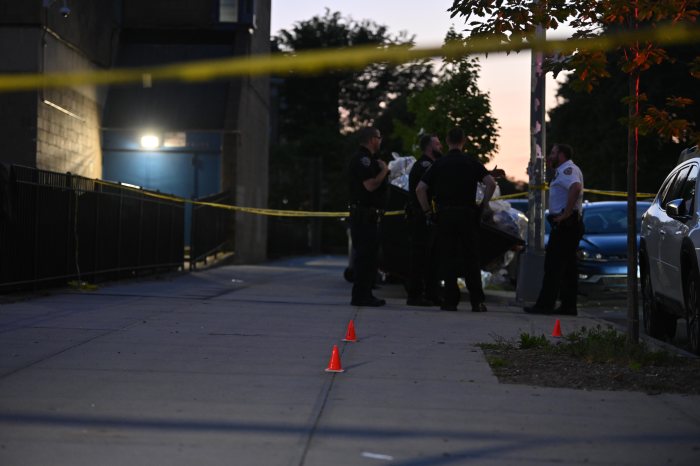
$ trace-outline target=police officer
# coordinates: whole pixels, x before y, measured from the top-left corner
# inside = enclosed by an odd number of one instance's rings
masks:
[[[439,244],[440,268],[446,285],[444,298],[441,306],[442,310],[456,311],[459,300],[459,290],[456,284],[458,269],[463,268],[473,312],[485,312],[487,309],[484,303],[485,298],[481,284],[480,263],[478,252],[478,224],[482,210],[475,204],[477,184],[482,181],[485,185],[483,206],[487,206],[496,187],[496,183],[494,179],[477,159],[462,152],[466,139],[462,129],[454,128],[447,134],[447,143],[450,150],[446,155],[435,161],[419,183],[416,189],[417,198],[429,222],[436,218]],[[428,198],[429,188],[435,199],[437,208],[436,216],[432,210]]]
[[[547,218],[551,226],[551,230],[546,248],[543,283],[534,307],[524,307],[525,312],[541,314],[554,314],[577,315],[577,287],[578,279],[576,250],[583,233],[583,226],[581,215],[583,192],[583,178],[581,170],[572,162],[573,149],[567,144],[555,144],[548,158],[548,162],[551,168],[556,170],[549,189],[549,214]],[[561,306],[555,310],[555,305],[558,295],[561,300]]]
[[[355,253],[354,264],[354,275],[351,304],[355,306],[369,306],[374,307],[383,306],[386,302],[373,296],[372,289],[378,266],[379,233],[378,226],[383,214],[384,202],[387,189],[387,177],[389,170],[385,162],[377,158],[382,138],[379,130],[372,127],[365,127],[358,131],[360,147],[351,159],[349,165],[350,221],[351,237]]]
[[[407,306],[431,306],[439,303],[437,270],[437,261],[434,255],[434,232],[432,227],[427,224],[415,191],[422,177],[435,160],[441,156],[442,146],[438,136],[431,134],[426,134],[421,137],[419,144],[422,155],[413,165],[409,174],[409,201],[407,207],[407,217],[409,229],[409,271],[407,287],[408,289]]]

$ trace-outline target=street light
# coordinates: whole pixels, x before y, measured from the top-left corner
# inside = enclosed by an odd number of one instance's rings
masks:
[[[140,144],[142,148],[149,150],[157,149],[160,145],[160,139],[157,135],[148,133],[150,134],[145,134],[141,136],[140,140]]]

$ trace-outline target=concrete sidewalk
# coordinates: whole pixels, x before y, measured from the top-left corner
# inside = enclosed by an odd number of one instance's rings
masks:
[[[0,466],[43,465],[265,465],[516,465],[567,464],[622,465],[700,465],[700,397],[561,389],[499,384],[476,344],[499,337],[517,339],[522,332],[550,334],[554,318],[528,315],[492,295],[487,314],[456,312],[407,307],[400,286],[385,286],[375,294],[389,299],[384,308],[356,308],[349,305],[350,285],[342,280],[343,258],[314,258],[254,266],[230,266],[158,280],[111,284],[91,293],[61,292],[0,307]],[[339,345],[345,374],[325,373],[334,343]],[[561,318],[563,332],[597,323],[585,317]],[[349,320],[354,319],[359,343],[341,343]]]

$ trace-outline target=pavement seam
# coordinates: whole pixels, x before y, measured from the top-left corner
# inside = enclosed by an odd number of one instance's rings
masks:
[[[330,380],[327,380],[321,390],[322,396],[319,403],[317,400],[316,405],[312,411],[315,415],[312,414],[313,418],[313,422],[304,443],[299,461],[294,461],[292,464],[296,466],[303,466],[304,464],[312,442],[319,425],[322,416],[333,386],[338,374],[332,372]],[[356,320],[360,308],[354,308],[351,316],[351,320]],[[344,354],[349,342],[343,342],[342,348],[340,351],[341,355]]]
[[[120,328],[110,330],[92,337],[86,340],[81,341],[73,345],[50,354],[36,360],[30,362],[22,366],[0,375],[0,381],[21,371],[48,360],[54,357],[91,342],[99,338],[110,335],[114,333],[126,330],[138,324],[140,322],[135,321]],[[92,328],[87,330],[93,330]]]

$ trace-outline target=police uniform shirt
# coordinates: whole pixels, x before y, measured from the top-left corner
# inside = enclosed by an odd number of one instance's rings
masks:
[[[422,179],[430,188],[439,207],[471,207],[476,205],[476,199],[477,186],[488,174],[488,170],[475,158],[465,154],[461,150],[452,149],[444,156],[436,160],[425,174]]]
[[[557,168],[553,179],[550,183],[549,204],[549,211],[554,214],[562,213],[566,208],[569,190],[572,185],[577,182],[581,184],[581,191],[575,205],[574,209],[581,212],[583,195],[583,178],[582,173],[578,167],[571,160],[567,160]]]
[[[364,186],[364,181],[375,177],[382,171],[377,159],[373,157],[370,151],[362,145],[356,154],[351,158],[349,166],[349,182],[350,204],[381,209],[384,207],[383,202],[386,189],[388,176],[385,177],[380,187],[374,191],[370,192]]]
[[[434,160],[425,155],[424,155],[414,163],[409,174],[409,196],[411,203],[411,205],[420,210],[420,206],[415,191],[419,182],[420,182],[423,176],[433,163]]]

